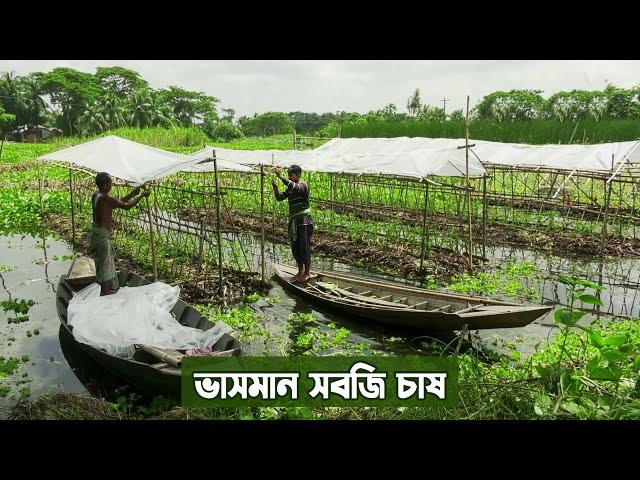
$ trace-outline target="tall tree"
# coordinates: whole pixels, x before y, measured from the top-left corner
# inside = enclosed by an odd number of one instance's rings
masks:
[[[610,84],[603,90],[607,98],[606,112],[606,116],[610,118],[640,118],[640,87],[629,89],[620,88]]]
[[[242,122],[240,125],[245,136],[263,136],[290,133],[292,132],[293,126],[291,119],[286,113],[280,112],[267,112],[250,119],[242,118]]]
[[[128,105],[128,124],[135,127],[158,126],[171,126],[173,122],[169,106],[163,104],[158,95],[149,90],[138,90],[133,95]]]
[[[83,113],[86,105],[91,105],[104,93],[104,89],[96,77],[90,74],[67,68],[59,67],[46,74],[42,78],[42,83],[43,91],[51,96],[51,101],[62,110],[62,121],[61,126],[67,135],[72,135],[78,119]]]
[[[126,114],[127,113],[124,101],[114,93],[109,93],[100,99],[99,106],[100,104],[100,112],[107,124],[109,129],[113,129],[126,126],[127,125]]]
[[[412,95],[409,98],[407,102],[407,109],[410,115],[417,116],[421,109],[421,105],[420,90],[416,89]]]
[[[21,87],[23,94],[23,98],[25,105],[25,124],[29,127],[45,124],[48,117],[48,107],[43,97],[45,93],[42,84],[42,78],[44,73],[36,72],[20,78]]]
[[[223,116],[222,116],[221,120],[225,120],[231,123],[233,123],[233,122],[236,113],[234,109],[227,108],[229,109],[222,109]]]
[[[77,131],[83,134],[88,134],[101,133],[105,131],[109,128],[109,124],[101,112],[100,107],[96,101],[90,105],[86,105],[76,122]]]
[[[13,72],[4,72],[0,78],[0,107],[2,107],[7,114],[14,115],[16,124],[21,125],[25,124],[27,115],[26,112],[27,108],[20,82],[20,78]]]
[[[476,112],[479,119],[489,119],[499,121],[529,120],[543,118],[545,115],[545,108],[546,104],[545,99],[541,96],[542,90],[512,90],[508,92],[502,91],[494,92],[484,97],[480,103],[476,106]]]
[[[137,90],[149,89],[149,85],[147,81],[143,79],[139,73],[133,70],[117,66],[109,67],[98,67],[95,76],[104,88],[106,90],[114,94],[121,99],[127,98]]]
[[[173,116],[181,125],[187,127],[196,124],[204,122],[205,117],[212,118],[217,118],[216,104],[219,102],[219,99],[207,95],[202,92],[189,91],[176,86],[171,86],[166,89],[162,89],[158,93],[160,100],[172,110]]]
[[[14,114],[5,113],[4,109],[0,106],[0,159],[2,155],[3,146],[7,136],[15,124],[16,118]]]

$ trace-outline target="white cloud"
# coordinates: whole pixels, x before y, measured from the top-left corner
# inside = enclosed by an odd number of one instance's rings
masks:
[[[423,101],[433,105],[442,105],[442,98],[450,99],[446,109],[463,108],[468,94],[472,105],[491,91],[517,89],[541,89],[547,96],[559,90],[574,89],[602,89],[607,81],[626,88],[636,85],[640,76],[640,61],[611,61],[607,60],[585,61],[530,60],[524,61],[484,61],[480,60],[460,61],[346,61],[295,60],[285,61],[222,61],[76,60],[72,61],[0,60],[0,71],[15,71],[20,74],[36,71],[48,71],[56,67],[64,66],[93,73],[97,66],[118,65],[137,70],[156,89],[173,84],[192,90],[202,91],[221,99],[222,107],[235,109],[238,115],[250,115],[271,110],[322,112],[343,110],[366,112],[394,102],[402,112],[406,107],[406,99],[415,88],[420,88]]]

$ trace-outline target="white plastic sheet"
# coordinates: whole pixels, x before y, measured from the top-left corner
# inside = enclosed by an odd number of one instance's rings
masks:
[[[304,151],[286,150],[234,150],[208,147],[209,154],[215,153],[218,159],[246,165],[279,165],[285,168],[296,163],[305,171],[313,172],[365,174],[399,176],[420,179],[429,176],[465,176],[466,170],[465,149],[457,148],[465,145],[465,139],[436,139],[400,137],[402,138],[369,138],[334,139],[316,149]],[[486,171],[476,155],[469,154],[469,176],[482,176]]]
[[[398,137],[394,138],[358,138],[334,139],[315,149],[306,151],[284,150],[234,150],[215,148],[217,158],[246,165],[278,165],[287,167],[295,163],[300,165],[304,171],[334,173],[373,174],[423,178],[429,176],[466,176],[466,155],[464,139],[421,138]],[[634,164],[640,164],[640,141],[617,142],[591,145],[533,145],[470,140],[469,176],[480,176],[485,173],[484,164],[491,164],[533,167],[546,167],[555,169],[592,171],[596,172],[609,171],[625,161]],[[210,155],[215,149],[207,147]]]
[[[214,172],[214,165],[213,161],[208,161],[214,156],[214,150],[218,151],[219,150],[212,147],[205,147],[204,149],[189,155],[190,158],[203,161],[205,162],[183,168],[182,171],[189,172]],[[216,159],[217,167],[218,171],[252,172],[254,170],[250,167],[224,158],[219,154],[217,154]]]
[[[129,182],[135,186],[139,186],[149,181],[160,179],[196,164],[201,161],[185,155],[170,152],[135,142],[116,136],[110,135],[57,151],[41,156],[38,160],[64,162],[96,172],[104,171],[115,177]]]
[[[68,306],[68,324],[73,327],[72,334],[77,341],[102,349],[113,355],[132,356],[135,350],[134,343],[169,349],[182,349],[210,347],[226,333],[232,329],[223,322],[217,322],[211,329],[204,331],[194,328],[183,326],[171,315],[170,311],[179,299],[179,288],[160,282],[156,282],[138,287],[121,287],[116,294],[100,297],[100,288],[97,283],[93,283],[74,295]]]
[[[588,145],[534,145],[478,141],[474,141],[473,150],[485,164],[493,164],[525,167],[546,167],[556,169],[590,171],[595,172],[610,171],[624,161],[635,164],[640,163],[640,142],[636,141],[618,142]]]

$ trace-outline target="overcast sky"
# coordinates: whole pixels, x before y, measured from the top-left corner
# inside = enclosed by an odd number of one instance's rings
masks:
[[[472,106],[485,95],[495,90],[528,89],[541,89],[546,97],[559,90],[576,89],[603,89],[607,81],[622,87],[632,87],[640,82],[640,61],[547,61],[539,60],[517,61],[405,61],[326,61],[322,60],[280,61],[208,61],[108,60],[40,61],[0,60],[0,71],[15,71],[19,76],[34,71],[47,71],[63,66],[94,73],[97,66],[117,65],[137,70],[155,89],[173,85],[204,92],[221,100],[221,107],[235,109],[238,116],[273,111],[334,112],[340,110],[364,113],[384,106],[389,103],[395,103],[401,111],[406,111],[406,100],[413,90],[420,88],[423,103],[441,106],[443,97],[449,99],[447,110],[464,107],[467,94]]]

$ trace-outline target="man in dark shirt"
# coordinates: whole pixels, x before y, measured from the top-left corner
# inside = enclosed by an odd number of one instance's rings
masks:
[[[149,196],[150,191],[146,190],[138,195],[140,189],[136,188],[130,193],[121,199],[114,198],[108,194],[112,186],[112,179],[106,172],[97,173],[95,181],[99,191],[94,192],[91,200],[93,209],[93,223],[89,237],[91,251],[95,255],[96,279],[101,287],[101,296],[115,293],[119,287],[111,241],[113,222],[112,212],[114,208],[129,210],[139,203],[142,198]]]
[[[311,249],[311,238],[314,228],[310,208],[310,193],[308,184],[300,180],[302,169],[297,165],[293,165],[287,169],[288,180],[282,176],[280,167],[274,167],[275,174],[284,184],[287,188],[280,194],[276,180],[271,180],[276,200],[281,201],[287,198],[289,203],[289,216],[288,231],[293,255],[297,263],[299,271],[291,280],[305,282],[310,279]]]

